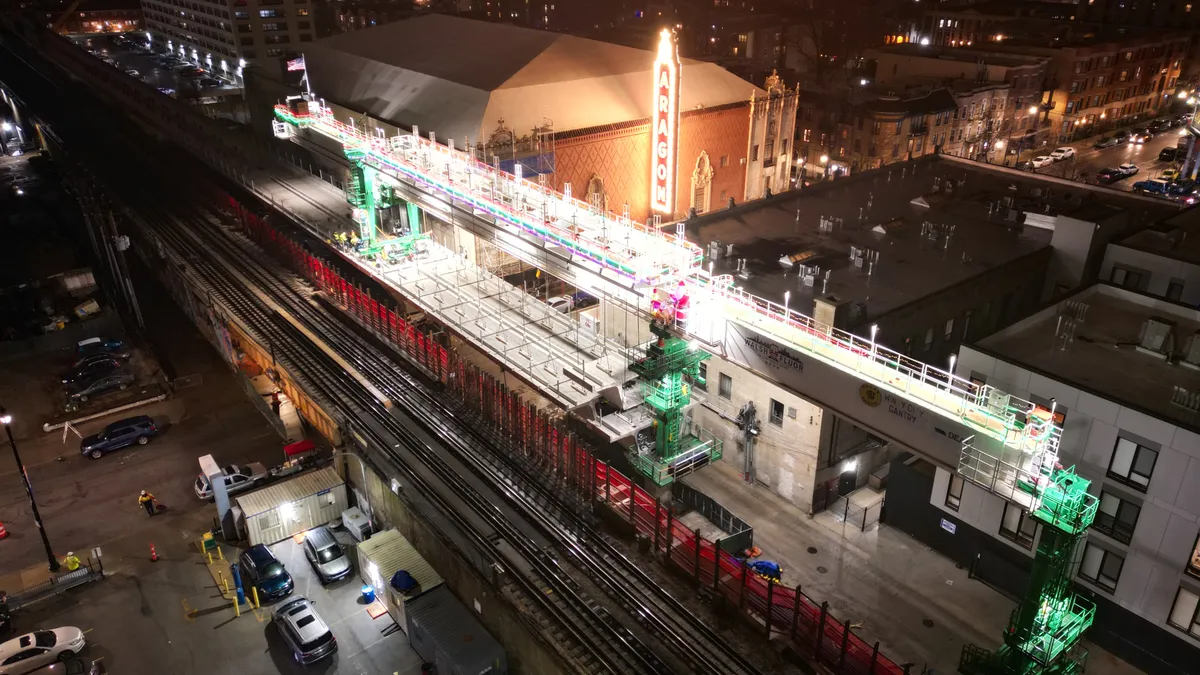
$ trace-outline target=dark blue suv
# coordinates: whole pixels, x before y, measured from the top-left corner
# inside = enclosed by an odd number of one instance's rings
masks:
[[[239,561],[243,582],[247,586],[257,587],[260,600],[270,602],[287,596],[294,590],[294,581],[283,565],[265,545],[259,544],[252,547],[240,556]]]
[[[158,430],[153,420],[148,416],[137,416],[120,420],[110,424],[101,432],[82,438],[80,444],[81,454],[96,459],[109,452],[135,444],[145,445],[153,437],[157,435]]]

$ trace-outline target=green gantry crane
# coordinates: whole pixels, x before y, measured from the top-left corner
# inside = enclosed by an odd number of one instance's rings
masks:
[[[1098,500],[1087,492],[1090,481],[1077,476],[1072,469],[1065,469],[1050,460],[1036,474],[1017,481],[1018,488],[1032,497],[1029,514],[1043,526],[1027,592],[1013,612],[1001,647],[994,652],[972,645],[965,647],[958,668],[963,675],[1072,675],[1083,672],[1087,654],[1078,644],[1094,618],[1095,605],[1072,592],[1072,577],[1078,545],[1096,515]]]
[[[366,151],[358,147],[344,147],[344,153],[351,162],[350,176],[346,188],[347,201],[359,211],[357,219],[360,226],[360,250],[367,258],[394,253],[404,257],[416,251],[417,242],[429,237],[420,231],[419,208],[397,196],[393,188],[379,180],[378,171],[365,162]],[[389,209],[401,202],[405,203],[408,222],[408,231],[404,236],[383,240],[378,239],[378,209]]]
[[[654,413],[655,446],[651,457],[635,449],[631,460],[635,467],[659,485],[665,485],[687,472],[705,465],[721,456],[721,440],[711,437],[703,438],[690,429],[684,429],[684,409],[691,403],[691,392],[686,378],[703,387],[705,383],[700,373],[699,364],[712,356],[672,333],[666,323],[656,320],[651,322],[651,331],[658,339],[647,348],[646,357],[632,364],[630,369],[642,379],[644,402]]]

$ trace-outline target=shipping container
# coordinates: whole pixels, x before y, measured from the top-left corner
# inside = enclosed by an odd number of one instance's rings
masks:
[[[506,655],[500,644],[486,631],[478,620],[450,591],[444,584],[406,604],[409,641],[416,652],[427,662],[434,664],[438,675],[507,675]]]
[[[358,566],[361,578],[376,589],[376,594],[383,602],[389,613],[398,626],[407,631],[407,605],[422,595],[441,586],[443,582],[442,578],[416,550],[408,540],[394,528],[376,534],[357,546]],[[402,571],[416,584],[412,589],[404,590],[393,587],[392,582],[396,574]]]

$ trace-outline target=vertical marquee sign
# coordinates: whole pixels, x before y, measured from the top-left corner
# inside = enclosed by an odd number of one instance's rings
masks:
[[[651,210],[657,213],[671,214],[675,206],[675,194],[676,150],[679,114],[678,107],[680,66],[677,47],[672,32],[665,28],[661,33],[653,71],[654,79],[654,112],[652,117]]]

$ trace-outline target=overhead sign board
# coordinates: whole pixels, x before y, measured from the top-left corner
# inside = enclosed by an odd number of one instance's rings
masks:
[[[676,152],[679,113],[678,106],[680,66],[676,44],[672,32],[666,29],[661,32],[656,61],[653,68],[654,84],[654,106],[652,118],[651,207],[655,213],[670,214],[674,211],[675,190]]]

